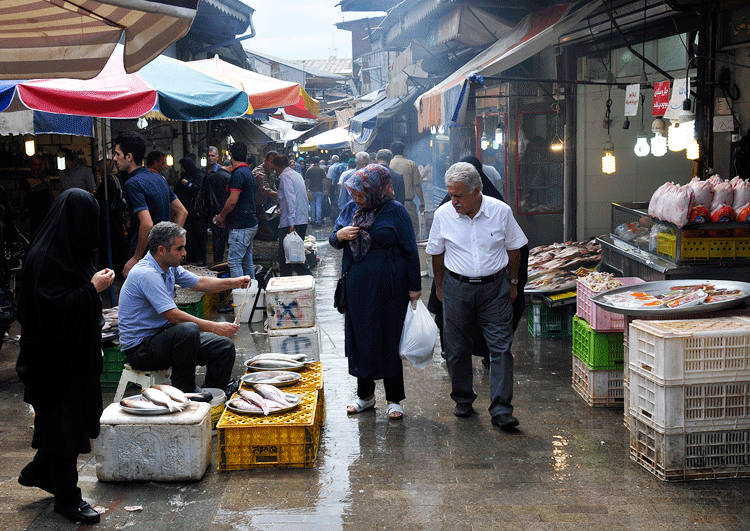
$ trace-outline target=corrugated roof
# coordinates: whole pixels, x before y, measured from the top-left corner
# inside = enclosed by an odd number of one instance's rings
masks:
[[[298,62],[305,67],[305,71],[309,71],[309,68],[334,74],[348,76],[352,74],[353,65],[351,58],[340,58],[332,57],[328,59],[314,60],[303,60]]]

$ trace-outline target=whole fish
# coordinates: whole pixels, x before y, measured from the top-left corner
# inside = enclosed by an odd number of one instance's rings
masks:
[[[155,385],[154,388],[163,391],[168,397],[177,402],[186,405],[189,401],[186,395],[179,389],[169,385],[163,384]]]
[[[299,362],[282,360],[278,359],[262,359],[258,360],[250,361],[249,366],[255,368],[267,368],[271,369],[278,368],[297,368],[301,366]]]
[[[307,355],[303,354],[291,354],[293,355],[278,353],[263,353],[265,354],[260,354],[253,357],[252,360],[269,359],[276,359],[284,361],[295,361],[299,362],[303,361],[307,359]]]
[[[227,404],[231,407],[244,411],[253,412],[261,412],[262,409],[244,399],[240,397],[238,397],[230,400]]]
[[[164,392],[154,388],[144,388],[141,393],[144,397],[154,403],[168,407],[170,412],[181,411],[184,406],[174,401]]]
[[[131,398],[127,399],[123,399],[120,401],[120,405],[126,407],[134,409],[152,410],[156,410],[163,409],[163,407],[147,400],[134,399]]]
[[[264,414],[268,415],[269,411],[269,407],[266,401],[258,394],[252,391],[249,391],[241,388],[238,392],[241,398],[261,408]]]
[[[286,398],[286,394],[282,392],[274,386],[266,384],[253,384],[258,393],[264,398],[277,402],[285,407],[291,405]]]

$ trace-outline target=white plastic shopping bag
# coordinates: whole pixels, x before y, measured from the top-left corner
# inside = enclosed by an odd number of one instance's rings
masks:
[[[284,237],[283,244],[286,262],[288,264],[305,263],[305,255],[304,242],[296,232],[291,232]]]
[[[418,300],[415,305],[411,301],[408,305],[400,342],[399,351],[400,357],[408,361],[417,368],[424,369],[432,359],[433,352],[438,335],[438,329],[436,324],[422,301]]]

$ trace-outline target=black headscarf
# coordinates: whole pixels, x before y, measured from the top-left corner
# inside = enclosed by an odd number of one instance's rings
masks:
[[[482,190],[482,194],[491,197],[498,199],[504,202],[504,199],[502,195],[491,181],[485,174],[482,167],[482,164],[476,156],[466,156],[461,158],[459,162],[466,162],[472,164],[478,172],[481,178],[483,187]]]
[[[98,432],[98,416],[101,412],[101,391],[99,380],[102,368],[101,351],[101,300],[91,280],[95,272],[92,260],[94,251],[99,242],[98,219],[99,207],[93,195],[81,189],[68,189],[56,199],[31,244],[22,270],[18,317],[22,327],[17,372],[25,387],[25,399],[39,411],[56,407],[66,399],[66,390],[81,388],[87,410],[87,429]]]
[[[203,182],[203,172],[199,170],[192,158],[188,157],[183,157],[179,162],[182,168],[185,172],[184,177],[186,179],[192,184],[197,186],[201,186]]]

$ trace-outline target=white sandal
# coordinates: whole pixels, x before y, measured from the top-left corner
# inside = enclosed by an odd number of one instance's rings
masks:
[[[353,409],[355,411],[350,411],[347,407],[347,414],[357,414],[370,409],[373,409],[375,405],[375,399],[374,395],[368,400],[364,400],[359,398],[353,403],[348,407]]]
[[[403,420],[403,408],[400,404],[396,403],[390,403],[387,408],[387,412],[389,420]]]

